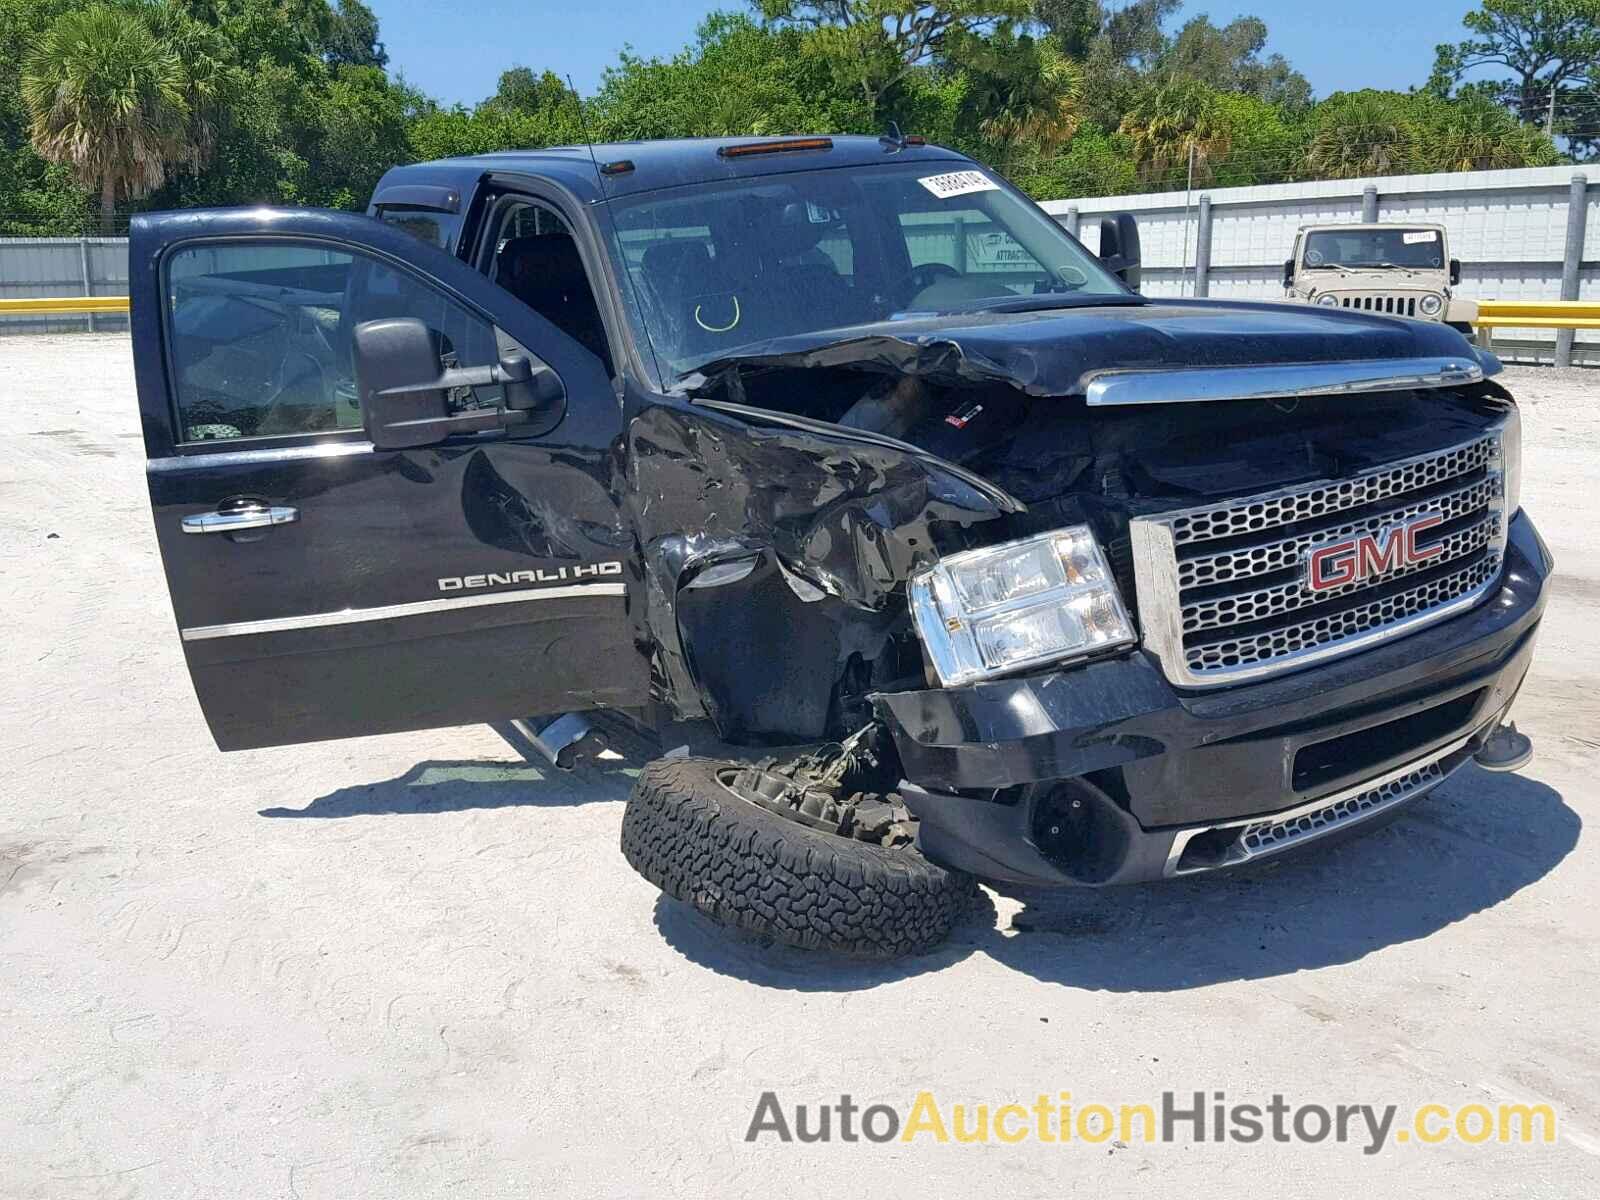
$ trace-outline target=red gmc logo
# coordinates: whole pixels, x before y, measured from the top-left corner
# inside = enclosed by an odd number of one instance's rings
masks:
[[[1375,578],[1405,566],[1426,562],[1442,554],[1444,549],[1440,542],[1420,548],[1416,541],[1424,531],[1444,523],[1442,514],[1430,513],[1388,527],[1373,534],[1361,534],[1314,548],[1307,556],[1306,587],[1311,592],[1324,592]]]

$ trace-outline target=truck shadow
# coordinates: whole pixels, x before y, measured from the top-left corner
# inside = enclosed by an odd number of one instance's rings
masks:
[[[656,924],[664,938],[689,960],[762,986],[808,991],[858,991],[948,966],[976,952],[1039,981],[1077,988],[1118,992],[1160,992],[1276,976],[1356,961],[1376,950],[1423,938],[1504,901],[1548,874],[1576,846],[1582,821],[1551,787],[1516,775],[1494,776],[1472,766],[1381,830],[1333,846],[1313,848],[1262,869],[1116,889],[1000,892],[1022,906],[1000,930],[989,897],[945,945],[929,955],[883,964],[822,957],[737,937],[665,897],[657,906]]]
[[[435,813],[523,806],[568,806],[625,800],[639,769],[619,759],[586,765],[573,773],[521,762],[435,760],[418,763],[399,777],[381,782],[342,788],[316,799],[300,809],[275,807],[259,810],[260,817],[338,819],[358,816]]]

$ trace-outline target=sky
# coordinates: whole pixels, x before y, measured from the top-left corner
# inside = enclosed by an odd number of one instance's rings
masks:
[[[499,72],[515,64],[571,76],[582,94],[593,93],[604,70],[627,44],[641,56],[669,56],[689,41],[703,15],[717,8],[740,9],[741,0],[571,0],[558,4],[535,0],[461,0],[441,6],[436,0],[368,0],[377,15],[392,64],[409,82],[447,103],[473,104],[493,92]],[[1304,0],[1189,0],[1178,21],[1206,12],[1219,25],[1243,13],[1261,16],[1269,26],[1269,50],[1281,53],[1310,80],[1317,95],[1366,87],[1403,89],[1423,83],[1432,68],[1435,44],[1462,39],[1461,16],[1476,5],[1464,0],[1340,0],[1332,5]]]

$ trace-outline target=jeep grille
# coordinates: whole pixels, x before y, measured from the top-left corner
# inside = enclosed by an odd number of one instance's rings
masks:
[[[1417,298],[1413,295],[1375,294],[1341,294],[1339,298],[1341,307],[1415,318]]]
[[[1145,647],[1159,660],[1170,681],[1185,686],[1210,686],[1273,674],[1360,649],[1452,615],[1482,600],[1497,579],[1507,535],[1501,427],[1469,442],[1339,479],[1312,483],[1253,496],[1135,519],[1131,524],[1137,602]],[[1419,547],[1433,552],[1424,561],[1400,563],[1375,575],[1313,593],[1307,585],[1304,565],[1313,548],[1351,538],[1375,537],[1427,514],[1443,518],[1420,538]]]

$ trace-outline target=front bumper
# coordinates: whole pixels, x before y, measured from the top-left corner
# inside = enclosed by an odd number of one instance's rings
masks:
[[[1426,792],[1468,760],[1510,705],[1529,666],[1552,563],[1530,520],[1520,512],[1511,523],[1499,589],[1472,611],[1331,663],[1257,683],[1200,692],[1175,690],[1144,654],[965,687],[876,695],[873,704],[895,739],[905,776],[901,791],[920,822],[921,849],[933,860],[990,879],[1033,884],[1103,884],[1131,882],[1225,866],[1265,856],[1377,817]]]

